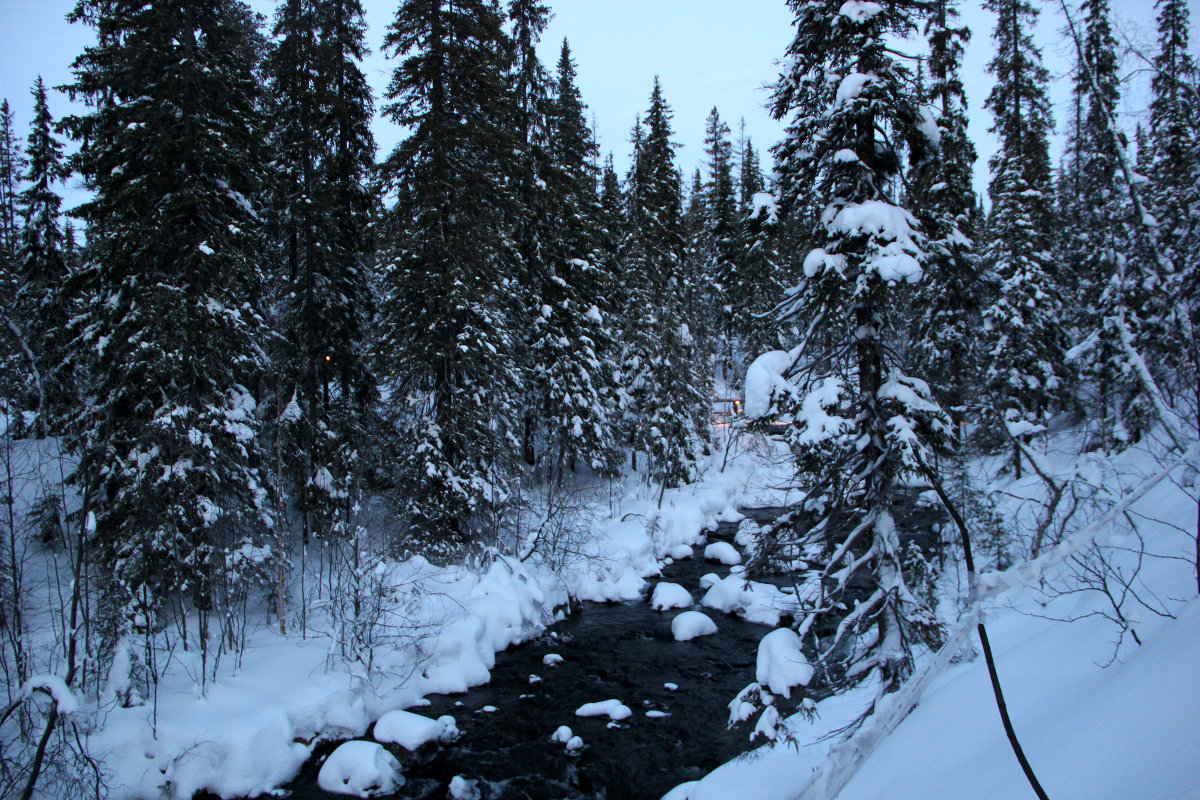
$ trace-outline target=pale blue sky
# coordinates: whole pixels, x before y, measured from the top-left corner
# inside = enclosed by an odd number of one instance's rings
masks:
[[[768,95],[761,87],[776,78],[776,63],[791,37],[790,16],[783,0],[548,0],[556,15],[543,41],[543,60],[553,69],[562,37],[569,38],[577,61],[581,91],[596,118],[602,151],[612,151],[620,169],[628,162],[628,134],[636,115],[645,109],[655,73],[660,76],[666,97],[674,109],[680,165],[688,176],[701,162],[704,121],[715,104],[736,135],[738,119],[746,117],[748,133],[763,150],[778,139],[781,128],[762,109]],[[75,0],[0,0],[0,97],[8,98],[15,111],[17,135],[23,140],[31,113],[29,87],[40,71],[51,86],[70,80],[69,62],[90,40],[90,30],[63,20]],[[981,107],[992,81],[983,69],[991,54],[992,17],[981,9],[979,0],[962,2],[963,13],[974,32],[964,68],[972,113],[972,136],[980,153],[975,182],[981,190],[987,182],[986,159],[995,149],[987,129],[991,118]],[[1055,77],[1052,92],[1061,112],[1069,94],[1070,51],[1057,39],[1063,20],[1057,2],[1045,2],[1040,33],[1047,65]],[[368,17],[368,39],[373,52],[365,68],[377,95],[387,83],[390,67],[379,51],[385,28],[395,11],[396,0],[364,0]],[[1119,32],[1151,50],[1154,32],[1154,0],[1114,0]],[[394,145],[400,133],[381,119],[375,131],[383,153]],[[1144,89],[1132,83],[1126,89],[1126,113],[1134,113],[1144,104]],[[50,108],[57,119],[69,110],[65,96],[53,95]],[[257,10],[270,14],[274,0],[251,0]],[[1193,28],[1200,22],[1200,0],[1191,0]],[[1133,74],[1140,64],[1130,57],[1123,66]],[[1193,31],[1193,46],[1200,41],[1200,35]]]

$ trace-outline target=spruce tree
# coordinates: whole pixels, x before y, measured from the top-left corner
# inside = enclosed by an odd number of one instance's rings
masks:
[[[568,43],[564,39],[558,63],[555,89],[548,116],[548,159],[553,168],[547,171],[548,232],[553,232],[546,243],[547,271],[539,296],[542,304],[535,318],[531,352],[534,384],[543,392],[538,410],[548,449],[547,472],[553,480],[561,479],[564,470],[582,464],[605,474],[616,467],[616,383],[613,369],[616,353],[609,296],[615,283],[600,240],[602,210],[597,192],[593,153],[595,148],[585,117],[586,107],[575,84],[576,71]]]
[[[90,112],[67,121],[82,146],[77,161],[94,197],[77,211],[88,223],[90,267],[79,274],[75,293],[84,309],[76,318],[74,347],[91,358],[87,397],[70,433],[81,460],[75,478],[96,513],[95,539],[123,625],[154,630],[156,616],[173,595],[188,597],[200,615],[200,648],[206,652],[209,617],[219,601],[222,582],[244,580],[245,545],[256,546],[269,520],[259,461],[255,391],[265,374],[258,212],[254,206],[263,186],[258,60],[262,44],[250,9],[236,0],[197,0],[184,6],[142,3],[138,0],[80,0],[71,18],[95,27],[98,41],[76,60],[72,94],[88,102]]]
[[[8,100],[4,99],[0,104],[0,258],[6,258],[10,262],[15,261],[19,229],[17,211],[17,198],[21,176],[24,169],[24,157],[14,131],[13,116]]]
[[[666,488],[677,486],[695,476],[702,440],[707,436],[711,389],[707,366],[699,356],[697,344],[684,313],[684,302],[690,287],[685,283],[681,185],[674,160],[670,108],[656,79],[644,121],[644,134],[635,126],[635,155],[629,181],[630,240],[623,262],[628,308],[624,363],[634,425],[633,448],[647,454],[650,473]]]
[[[448,555],[481,538],[487,529],[484,513],[502,507],[508,494],[510,452],[519,447],[516,390],[520,383],[514,316],[520,304],[514,284],[521,262],[510,229],[518,210],[509,182],[514,151],[521,147],[512,132],[512,101],[505,79],[511,48],[494,1],[404,0],[385,38],[385,50],[399,60],[387,91],[386,117],[411,131],[380,167],[386,190],[397,198],[383,220],[388,235],[378,352],[403,444],[395,480],[406,492],[405,508],[412,545],[432,555]]]
[[[774,93],[773,115],[786,122],[785,138],[776,150],[783,210],[801,210],[810,191],[825,204],[814,234],[818,244],[803,260],[803,278],[787,299],[784,317],[802,319],[830,331],[829,348],[804,353],[802,341],[793,370],[794,391],[777,401],[790,423],[786,433],[797,460],[797,474],[807,494],[805,513],[792,516],[790,545],[822,544],[828,564],[808,598],[799,626],[802,639],[822,661],[829,683],[841,686],[870,676],[882,693],[896,690],[912,669],[915,647],[938,644],[939,627],[931,609],[908,589],[902,568],[902,553],[891,509],[899,483],[917,470],[917,458],[943,442],[949,423],[922,380],[902,374],[893,346],[905,285],[922,280],[924,253],[915,218],[896,201],[893,187],[901,166],[900,142],[914,140],[919,117],[911,88],[912,73],[889,45],[891,36],[911,33],[923,3],[833,4],[791,0],[796,32]],[[853,594],[858,583],[867,585],[864,595]]]
[[[1077,335],[1084,341],[1076,351],[1085,377],[1091,382],[1100,399],[1098,421],[1105,446],[1122,446],[1136,440],[1154,413],[1121,340],[1126,337],[1150,353],[1165,335],[1162,316],[1154,312],[1167,277],[1158,273],[1155,256],[1136,247],[1136,234],[1129,199],[1120,170],[1126,141],[1111,125],[1120,99],[1120,78],[1108,0],[1083,0],[1083,35],[1077,43],[1076,92],[1083,110],[1077,134],[1077,207],[1073,271],[1080,276],[1083,314],[1076,319]]]
[[[1200,145],[1197,137],[1200,132],[1200,86],[1195,63],[1189,52],[1189,16],[1187,4],[1181,0],[1161,0],[1158,4],[1158,52],[1155,58],[1145,169],[1150,179],[1148,195],[1158,229],[1158,241],[1163,259],[1172,267],[1161,295],[1166,302],[1158,311],[1170,323],[1157,350],[1163,352],[1185,348],[1193,365],[1200,356],[1195,331],[1200,329],[1200,232],[1194,216],[1200,205]]]
[[[274,416],[283,418],[281,452],[286,453],[290,494],[302,518],[303,540],[345,531],[352,509],[374,389],[366,361],[366,336],[373,309],[368,260],[373,253],[369,229],[374,203],[368,187],[374,164],[374,141],[369,127],[373,110],[370,91],[359,65],[365,55],[363,11],[359,0],[288,0],[278,11],[274,33],[278,42],[268,61],[272,115],[279,123],[272,141],[276,167],[272,216],[273,240],[279,264],[276,282],[279,342]]]
[[[53,187],[68,176],[60,143],[54,135],[44,82],[39,75],[31,91],[34,101],[34,116],[26,147],[27,170],[24,176],[26,187],[18,198],[18,209],[23,221],[17,254],[19,281],[16,297],[17,316],[22,321],[28,344],[35,354],[40,375],[37,401],[40,406],[36,430],[39,436],[58,429],[58,419],[65,411],[66,399],[50,379],[60,360],[63,330],[68,315],[62,291],[67,275],[63,237],[59,221],[62,200]]]
[[[707,117],[704,144],[707,174],[704,185],[703,226],[699,243],[702,277],[710,295],[705,306],[716,311],[704,317],[692,316],[706,329],[715,330],[718,346],[722,348],[718,361],[719,369],[727,383],[737,383],[734,350],[741,319],[735,309],[742,300],[735,288],[739,282],[740,256],[736,239],[740,220],[738,199],[733,172],[733,147],[729,139],[730,129],[721,119],[715,106]]]
[[[1000,139],[1000,147],[989,163],[993,176],[988,188],[992,205],[988,226],[989,242],[983,259],[1000,284],[998,296],[984,312],[986,387],[995,418],[1018,417],[1035,424],[1062,406],[1067,396],[1066,341],[1063,323],[1064,306],[1059,287],[1053,246],[1054,218],[1048,139],[1053,124],[1046,89],[1048,75],[1032,37],[1038,10],[1029,0],[989,0],[986,7],[999,16],[994,35],[996,54],[988,66],[997,81],[985,104],[995,117],[991,131]],[[1014,449],[1015,463],[1019,471],[1020,459]]]
[[[12,313],[16,306],[16,294],[19,281],[16,252],[19,240],[19,230],[16,201],[19,190],[20,177],[24,167],[23,154],[14,132],[12,114],[7,98],[0,103],[0,344],[0,400],[4,405],[3,413],[8,414],[25,405],[28,397],[29,379],[37,363],[31,361],[23,326],[18,324],[20,318]]]
[[[936,148],[923,144],[928,154],[916,167],[913,191],[913,206],[927,239],[929,280],[923,282],[913,302],[917,313],[914,340],[914,370],[931,381],[937,401],[947,410],[961,410],[978,378],[973,368],[974,335],[978,313],[978,260],[974,253],[972,222],[976,199],[972,184],[975,149],[967,134],[967,105],[960,69],[970,30],[955,25],[958,15],[954,0],[935,0],[925,31],[930,44],[928,101],[934,110],[933,121],[937,125]]]

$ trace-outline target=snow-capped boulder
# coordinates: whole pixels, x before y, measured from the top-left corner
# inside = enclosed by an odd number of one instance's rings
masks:
[[[378,743],[356,740],[343,743],[329,755],[318,774],[318,786],[326,792],[363,798],[368,798],[395,793],[405,783],[400,764],[394,756]]]
[[[694,604],[694,600],[689,591],[679,584],[667,582],[660,582],[656,586],[652,595],[651,605],[655,610],[662,611],[677,608],[689,608]]]
[[[760,641],[758,648],[756,671],[756,680],[758,684],[769,688],[772,693],[788,698],[793,687],[800,686],[807,686],[814,674],[814,667],[807,662],[801,651],[801,641],[796,632],[789,628],[780,628],[766,634]]]
[[[720,563],[727,566],[740,565],[742,560],[741,555],[733,545],[723,541],[718,541],[706,546],[704,556],[706,560]]]
[[[452,716],[447,715],[434,719],[403,710],[395,710],[384,714],[377,722],[374,731],[375,738],[378,742],[398,744],[410,751],[415,750],[424,744],[435,741],[448,742],[457,738],[459,734],[455,720]]]
[[[673,635],[676,641],[686,641],[703,636],[716,634],[718,629],[714,621],[706,615],[697,611],[686,611],[673,618],[671,627]]]

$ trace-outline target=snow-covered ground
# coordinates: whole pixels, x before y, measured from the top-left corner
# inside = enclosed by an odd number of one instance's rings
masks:
[[[714,456],[702,481],[662,496],[633,476],[581,526],[585,532],[568,560],[497,558],[482,566],[436,567],[418,558],[382,566],[381,581],[392,589],[393,614],[412,632],[399,647],[380,648],[368,678],[360,666],[342,664],[328,635],[283,636],[262,620],[238,664],[231,658],[202,694],[197,687],[194,654],[176,652],[159,685],[157,702],[125,708],[103,702],[90,748],[110,769],[113,798],[187,797],[203,788],[228,798],[267,792],[293,777],[319,740],[360,738],[382,716],[376,739],[409,745],[454,738],[446,721],[417,716],[426,694],[461,691],[487,681],[497,652],[542,633],[572,598],[599,601],[640,598],[667,559],[681,557],[720,521],[738,521],[737,507],[783,505],[790,467],[779,451],[759,437],[742,436]],[[1138,533],[1126,522],[1100,532],[1115,567],[1130,575],[1144,549],[1134,587],[1147,606],[1128,596],[1120,609],[1130,629],[1122,639],[1106,596],[1094,590],[1075,591],[1081,571],[1094,562],[1065,561],[1034,582],[1010,572],[1012,588],[989,597],[984,610],[1010,712],[1029,759],[1051,798],[1200,800],[1200,681],[1200,613],[1195,574],[1195,475],[1179,470],[1129,509]],[[879,798],[1020,798],[1033,796],[1005,740],[977,642],[934,678],[914,711],[864,759],[839,797],[848,800]],[[818,704],[814,720],[798,715],[780,721],[777,741],[670,793],[671,800],[804,798],[804,786],[829,766],[836,731],[860,715],[875,691],[864,686]],[[734,611],[777,626],[782,600],[770,584],[746,584],[737,565],[729,577],[708,576],[699,595],[661,582],[651,601],[679,621],[679,636],[700,635],[704,614]],[[1113,459],[1078,455],[1080,443],[1068,432],[1037,444],[1040,467],[1054,478],[1097,487],[1105,502],[1118,499],[1159,468],[1161,459],[1135,448]],[[753,724],[759,706],[743,703],[741,735],[776,735],[777,708],[790,708],[786,696],[811,678],[812,668],[789,656],[794,644],[783,630],[765,638],[758,660],[758,682],[775,704]],[[1028,532],[1036,524],[1045,486],[1036,475],[997,478],[1000,462],[994,458],[974,464],[974,478],[997,498],[999,514]],[[330,784],[363,781],[358,793],[367,794],[403,779],[374,748],[360,748],[330,765]],[[951,627],[967,593],[961,567],[952,562],[942,587],[944,614]],[[583,751],[583,741],[565,728],[559,737],[568,754]],[[619,701],[596,698],[596,713],[622,712]],[[1078,514],[1079,527],[1099,513],[1084,503]],[[733,562],[725,548],[712,549],[710,559]],[[54,483],[51,463],[37,480]],[[983,560],[997,556],[977,541]]]
[[[451,734],[440,720],[421,722],[394,712],[420,708],[427,694],[457,692],[487,682],[497,652],[538,635],[564,611],[570,599],[604,601],[640,598],[667,558],[688,554],[720,520],[738,520],[737,506],[779,504],[787,499],[779,489],[790,468],[775,447],[758,437],[742,437],[713,457],[703,481],[662,495],[638,476],[629,476],[612,500],[578,525],[587,533],[572,545],[573,556],[548,563],[537,554],[526,560],[497,556],[486,565],[437,567],[420,558],[381,564],[376,574],[392,599],[378,626],[410,632],[375,650],[370,671],[340,661],[337,645],[314,619],[307,639],[292,630],[284,637],[261,616],[239,661],[230,657],[201,693],[196,653],[174,652],[158,685],[157,698],[126,708],[112,701],[113,687],[102,693],[97,719],[101,725],[88,742],[92,753],[106,764],[112,798],[186,798],[204,789],[224,797],[251,796],[272,790],[293,777],[319,741],[363,737],[371,724],[384,717],[377,739],[406,742]],[[339,757],[323,780],[364,796],[403,780],[375,748],[358,748]],[[568,736],[568,751],[583,747]],[[356,765],[366,765],[364,774],[352,774]]]
[[[1145,495],[1129,510],[1141,539],[1126,521],[1102,530],[1097,538],[1116,569],[1130,577],[1145,552],[1132,586],[1154,611],[1126,596],[1121,612],[1143,644],[1139,645],[1113,621],[1113,607],[1101,591],[1080,589],[1082,576],[1099,562],[1068,560],[1047,571],[1042,581],[1023,581],[986,602],[985,617],[1007,704],[1024,751],[1049,797],[1085,800],[1200,800],[1200,680],[1200,601],[1197,597],[1195,473],[1180,469]],[[914,710],[859,766],[838,800],[891,800],[895,798],[1005,800],[1035,797],[1005,738],[977,638],[973,647],[935,678]],[[815,721],[796,715],[785,722],[793,740],[765,746],[668,795],[671,800],[778,800],[826,796],[804,790],[828,766],[833,740],[822,737],[855,719],[870,701],[875,687],[866,686],[819,703]],[[1110,459],[1094,456],[1076,457],[1078,443],[1069,432],[1038,445],[1042,466],[1055,478],[1092,483],[1116,500],[1167,462],[1137,448]],[[992,479],[999,463],[987,459],[975,465],[977,477],[999,498],[1002,516],[1032,524],[1045,488],[1038,477]],[[842,763],[859,760],[843,751]]]

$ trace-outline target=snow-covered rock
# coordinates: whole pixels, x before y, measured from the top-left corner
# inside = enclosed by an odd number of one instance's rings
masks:
[[[721,581],[721,577],[715,573],[707,573],[699,579],[699,587],[706,590],[710,588]]]
[[[747,549],[752,548],[757,542],[758,538],[761,534],[762,530],[761,526],[753,520],[746,518],[739,525],[734,540],[737,546]]]
[[[680,544],[667,549],[666,556],[675,560],[682,560],[691,559],[694,554],[692,545],[688,544]]]
[[[478,781],[467,779],[460,775],[457,775],[452,778],[448,788],[450,800],[481,800],[482,794],[478,785]]]
[[[395,757],[378,743],[356,740],[343,743],[329,755],[318,774],[318,784],[322,790],[332,793],[367,798],[394,793],[405,783],[400,764]]]
[[[560,655],[555,653],[545,654],[542,660],[543,665],[549,667],[553,667],[563,662],[564,658]]]
[[[569,726],[563,725],[558,728],[550,737],[550,741],[563,744],[566,744],[574,735],[572,730]]]
[[[706,560],[713,561],[729,566],[741,564],[742,560],[741,555],[734,546],[727,542],[720,541],[707,545],[704,556]]]
[[[758,684],[769,688],[772,693],[789,699],[791,689],[797,686],[807,686],[814,674],[814,669],[802,655],[800,639],[796,632],[789,628],[780,628],[766,634],[760,641],[758,648],[756,671],[756,680]]]
[[[685,611],[674,618],[671,625],[672,633],[676,641],[686,641],[703,636],[716,634],[718,630],[714,621],[700,611]]]
[[[784,614],[793,614],[800,608],[795,597],[770,584],[748,581],[740,574],[732,574],[726,578],[713,583],[708,589],[701,602],[703,606],[740,616],[748,621],[777,627]]]
[[[415,750],[426,743],[435,741],[448,742],[457,738],[459,734],[455,720],[452,716],[447,715],[434,719],[403,710],[395,710],[384,714],[375,724],[374,737],[378,742],[398,744],[410,751]]]
[[[603,701],[587,703],[579,707],[575,712],[576,716],[585,717],[607,716],[613,721],[618,721],[626,719],[633,715],[631,709],[615,698]]]
[[[690,608],[694,603],[694,599],[688,590],[679,584],[667,582],[659,582],[655,588],[651,600],[651,605],[655,610],[662,611],[677,608]]]

